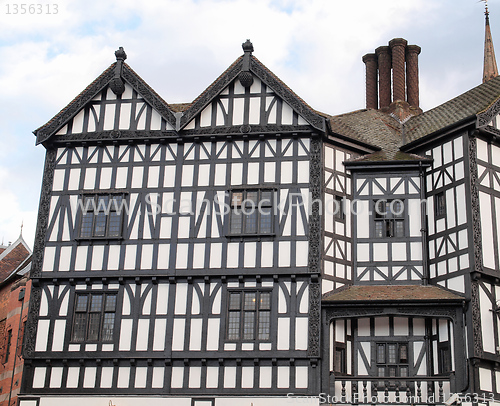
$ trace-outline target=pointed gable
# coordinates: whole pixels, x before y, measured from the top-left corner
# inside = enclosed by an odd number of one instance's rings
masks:
[[[111,139],[147,136],[159,136],[168,131],[175,131],[175,115],[166,102],[149,87],[127,64],[123,65],[117,78],[117,63],[113,64],[106,70],[68,105],[46,124],[35,131],[37,138],[37,144],[45,142],[53,136],[55,140],[65,142],[73,140]],[[121,81],[121,89],[116,91],[116,79]]]
[[[23,265],[25,266],[27,261],[31,256],[32,253],[30,249],[26,244],[23,238],[19,237],[16,241],[5,249],[0,253],[0,284],[7,278],[15,271],[20,269]]]
[[[321,131],[325,130],[325,119],[310,107],[269,70],[250,54],[253,48],[245,50],[245,55],[239,58],[195,100],[181,118],[181,129],[187,132],[205,133],[204,132],[236,133],[260,132],[273,127],[280,131],[292,130],[297,131],[302,126],[306,129],[314,128]],[[251,47],[251,43],[247,42],[246,45]]]

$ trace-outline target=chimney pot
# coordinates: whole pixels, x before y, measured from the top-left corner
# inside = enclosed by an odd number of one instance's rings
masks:
[[[387,46],[380,46],[375,51],[378,59],[379,79],[379,94],[380,108],[384,108],[389,106],[391,102],[391,61],[390,48]]]
[[[377,56],[375,53],[365,54],[362,59],[366,66],[366,108],[369,109],[369,108],[376,109],[378,108],[378,87]]]
[[[397,100],[406,101],[405,70],[405,50],[407,43],[406,39],[400,38],[396,38],[388,42],[392,52],[393,86],[393,101],[399,101]]]
[[[419,85],[418,62],[418,56],[421,52],[421,48],[416,45],[408,45],[406,48],[406,71],[407,93],[407,100],[411,107],[419,108]]]

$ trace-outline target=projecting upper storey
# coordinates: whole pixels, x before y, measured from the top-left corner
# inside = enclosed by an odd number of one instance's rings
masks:
[[[37,143],[56,142],[86,142],[101,141],[105,142],[135,139],[158,139],[210,135],[240,135],[250,134],[315,132],[323,134],[327,131],[326,118],[310,107],[252,55],[253,47],[248,40],[243,46],[245,52],[198,97],[190,104],[168,104],[156,93],[124,62],[126,55],[122,48],[116,52],[117,60],[67,106],[46,124],[35,131]]]

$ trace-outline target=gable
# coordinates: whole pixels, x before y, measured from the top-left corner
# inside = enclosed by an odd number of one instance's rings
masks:
[[[129,84],[125,82],[125,90],[121,95],[117,96],[111,89],[109,85],[106,86],[62,127],[54,135],[68,137],[74,134],[93,133],[105,131],[154,131],[158,130],[167,131],[175,130],[173,126],[155,109]]]
[[[188,122],[184,129],[185,131],[209,128],[234,127],[251,126],[260,128],[266,126],[309,126],[307,120],[298,113],[272,89],[252,73],[253,84],[245,89],[237,77],[215,97],[209,103],[204,109]]]
[[[42,143],[53,137],[54,141],[60,142],[150,137],[157,138],[165,136],[165,132],[175,131],[176,119],[174,114],[166,102],[161,99],[128,65],[115,63],[106,70],[79,95],[46,124],[33,132],[37,137],[37,144]],[[116,83],[119,83],[120,91],[116,91]]]
[[[194,101],[190,107],[185,111],[180,119],[180,128],[187,133],[247,133],[251,132],[313,130],[326,131],[326,123],[325,118],[310,107],[278,78],[255,58],[251,55],[251,51],[244,49],[245,54],[239,58]]]

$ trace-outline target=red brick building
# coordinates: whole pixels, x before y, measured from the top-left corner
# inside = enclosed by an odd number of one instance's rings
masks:
[[[24,326],[27,318],[30,287],[29,274],[31,267],[32,252],[21,236],[15,242],[7,246],[0,246],[0,406],[16,405],[23,371],[24,361],[21,354]]]

